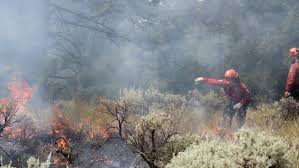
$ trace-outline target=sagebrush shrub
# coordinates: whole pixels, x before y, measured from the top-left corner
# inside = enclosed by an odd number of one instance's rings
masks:
[[[215,168],[237,168],[239,167],[236,162],[236,155],[235,150],[236,152],[236,146],[232,144],[229,143],[227,144],[218,140],[213,140],[209,141],[202,141],[198,144],[192,146],[185,151],[180,153],[171,160],[170,164],[167,165],[166,168]]]
[[[120,99],[128,102],[132,105],[136,107],[136,111],[132,111],[133,114],[144,115],[146,115],[151,112],[156,111],[160,111],[180,108],[184,108],[186,104],[186,99],[184,96],[171,94],[167,93],[162,93],[157,89],[152,87],[146,90],[134,89],[124,89],[121,94]]]
[[[48,156],[47,160],[44,162],[40,162],[40,160],[33,157],[28,158],[27,163],[27,168],[50,168],[51,160],[51,152]],[[3,166],[0,167],[1,168],[15,168],[11,166],[11,164]]]
[[[286,155],[287,160],[289,160],[292,168],[299,168],[299,139],[297,138],[298,139],[294,138],[296,139],[290,139],[289,142],[289,147],[287,152]]]
[[[40,162],[39,159],[33,158],[35,157],[30,157],[27,161],[27,167],[30,168],[49,168],[51,163],[50,164],[51,157],[51,153],[50,153],[47,159],[48,160],[44,162]]]
[[[285,154],[287,153],[288,149],[288,145],[284,141],[284,140],[280,138],[267,135],[263,132],[259,133],[255,133],[254,131],[250,130],[242,130],[236,134],[236,144],[238,147],[237,153],[240,157],[237,163],[242,167],[259,168],[275,166],[276,167],[287,167],[286,162],[286,158]]]
[[[281,107],[280,112],[280,116],[283,118],[281,119],[287,120],[291,120],[295,119],[299,117],[299,102],[297,102],[294,98],[290,97],[288,98],[282,98],[279,102],[279,103]]]
[[[232,167],[237,168],[262,168],[269,167],[284,168],[290,166],[288,158],[288,152],[293,152],[289,150],[289,146],[285,143],[283,139],[267,135],[264,133],[257,133],[251,130],[242,130],[237,133],[235,141],[229,141],[223,142],[219,140],[212,140],[200,141],[198,145],[192,146],[185,151],[180,153],[170,161],[172,162],[165,167],[170,168],[195,168],[199,167],[204,168],[209,168],[213,167],[226,168]]]
[[[186,135],[175,135],[172,137],[171,138],[168,144],[166,144],[164,148],[163,147],[164,153],[163,157],[164,163],[164,165],[170,162],[170,160],[180,152],[182,152],[192,145],[199,144],[202,140],[202,138],[196,135],[188,134],[184,134]]]

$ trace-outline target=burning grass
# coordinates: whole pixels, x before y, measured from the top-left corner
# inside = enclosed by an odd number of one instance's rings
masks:
[[[195,92],[187,96],[175,95],[160,92],[152,88],[146,91],[127,90],[118,98],[111,100],[101,98],[93,103],[76,100],[55,102],[51,108],[51,116],[49,124],[36,122],[31,115],[20,115],[19,110],[27,108],[25,103],[16,103],[25,108],[13,108],[15,112],[7,107],[2,112],[3,118],[8,114],[13,114],[11,118],[7,120],[9,124],[5,126],[2,139],[4,143],[0,143],[0,147],[7,142],[10,146],[4,145],[3,149],[6,153],[5,161],[13,160],[12,165],[19,167],[26,165],[26,159],[30,156],[37,156],[43,160],[47,159],[49,153],[52,153],[51,162],[52,166],[87,167],[103,165],[107,167],[116,167],[127,162],[128,167],[136,161],[137,156],[141,156],[141,160],[146,161],[150,167],[163,167],[170,162],[173,156],[191,146],[203,142],[207,143],[214,139],[220,139],[226,143],[235,143],[236,133],[236,123],[231,130],[221,129],[222,117],[221,103],[224,98],[215,93],[206,95]],[[282,108],[276,104],[263,104],[249,111],[246,125],[257,130],[262,130],[278,137],[290,137],[287,142],[289,155],[288,160],[294,165],[298,165],[298,156],[293,154],[298,148],[294,138],[298,136],[298,119],[287,120],[275,114]],[[29,98],[28,94],[21,94],[17,100],[21,97]],[[213,105],[215,110],[203,105]],[[141,161],[141,167],[145,167],[146,163]],[[24,110],[25,114],[31,110]],[[115,148],[121,145],[121,149]],[[132,163],[128,163],[129,157]],[[27,91],[31,89],[22,89]]]
[[[52,114],[49,124],[45,123],[35,122],[35,119],[26,108],[26,103],[32,98],[32,90],[26,81],[20,81],[14,80],[9,84],[8,89],[9,95],[0,101],[1,107],[1,122],[0,126],[2,135],[0,144],[1,148],[1,154],[5,154],[4,163],[8,163],[8,161],[12,161],[11,166],[24,167],[26,160],[30,155],[35,156],[39,156],[42,160],[47,158],[46,154],[52,153],[51,163],[60,166],[64,166],[74,164],[80,164],[77,156],[81,154],[79,149],[84,147],[90,150],[95,142],[98,149],[111,136],[106,125],[111,121],[106,114],[99,111],[98,105],[92,105],[76,101],[62,101],[52,106]]]

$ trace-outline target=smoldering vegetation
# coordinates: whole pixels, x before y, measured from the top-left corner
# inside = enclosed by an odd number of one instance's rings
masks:
[[[17,167],[25,167],[32,164],[36,167],[104,167],[108,168],[121,167],[148,167],[152,168],[169,167],[184,167],[188,163],[190,168],[201,166],[206,167],[210,165],[224,167],[230,166],[237,167],[266,167],[270,166],[281,167],[296,167],[298,163],[298,114],[294,113],[299,105],[292,99],[285,99],[273,104],[261,104],[251,111],[246,123],[247,128],[237,131],[233,129],[221,129],[221,113],[224,97],[215,93],[211,93],[204,95],[198,92],[194,92],[187,96],[176,95],[162,92],[153,88],[148,90],[137,90],[131,89],[123,90],[121,96],[115,99],[107,99],[101,98],[97,103],[91,104],[74,100],[70,101],[61,101],[54,103],[51,110],[53,114],[48,124],[35,121],[36,117],[32,116],[32,109],[21,106],[16,101],[12,101],[13,106],[2,102],[2,113],[5,121],[1,130],[2,137],[0,142],[3,164],[8,164],[12,161],[10,166]],[[40,160],[33,159],[32,155]],[[46,110],[38,110],[43,113]],[[233,128],[237,127],[234,122]]]
[[[290,62],[287,56],[288,49],[298,44],[298,6],[294,0],[281,1],[277,0],[226,0],[90,0],[86,1],[74,0],[31,0],[21,2],[14,0],[0,3],[0,17],[4,25],[0,31],[1,79],[1,109],[0,140],[1,166],[9,164],[14,167],[143,167],[157,168],[164,167],[210,167],[298,167],[298,103],[292,99],[280,99]],[[223,93],[208,86],[195,86],[193,81],[196,76],[212,76],[221,79],[224,71],[229,68],[234,68],[240,73],[241,79],[247,83],[257,103],[249,111],[245,129],[240,131],[233,130],[221,129],[222,111],[225,100]]]

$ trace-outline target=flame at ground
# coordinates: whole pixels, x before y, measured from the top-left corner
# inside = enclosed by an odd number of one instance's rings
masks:
[[[15,79],[9,83],[8,86],[9,95],[6,97],[0,99],[0,104],[2,108],[1,107],[1,112],[6,112],[6,111],[5,107],[8,106],[9,103],[13,103],[16,107],[18,112],[19,111],[24,111],[26,103],[32,98],[33,90],[27,82],[23,80],[24,81],[19,81]]]
[[[10,139],[14,139],[23,133],[24,133],[24,129],[22,128],[11,128],[12,124],[13,124],[17,121],[14,121],[17,114],[17,113],[21,112],[25,112],[25,106],[30,99],[32,98],[33,90],[27,82],[23,80],[24,81],[19,81],[15,79],[9,83],[8,86],[8,91],[9,95],[6,97],[0,99],[0,111],[1,117],[0,115],[1,124],[4,128],[3,130],[3,134],[7,136]]]
[[[92,144],[96,146],[100,146],[104,144],[108,139],[110,136],[108,131],[106,131],[108,130],[101,127],[98,127],[98,129],[94,129],[90,128],[87,132],[88,137],[88,141]]]
[[[58,137],[60,138],[57,138],[54,144],[54,145],[56,152],[57,155],[54,155],[54,163],[65,167],[71,163],[71,150],[70,141],[67,139],[62,137]]]
[[[53,109],[53,113],[52,124],[52,128],[51,133],[56,136],[66,136],[68,130],[77,130],[74,128],[76,128],[72,121],[69,120],[59,108],[55,106]]]
[[[70,149],[69,141],[67,139],[63,138],[58,138],[55,142],[55,146],[57,149],[64,150],[68,150],[69,147]]]
[[[234,138],[234,130],[230,128],[224,128],[223,126],[223,122],[224,122],[222,117],[220,116],[222,115],[216,115],[212,117],[214,118],[205,124],[205,125],[198,129],[199,134],[203,137],[207,138],[208,139],[223,138],[229,140],[233,140]]]

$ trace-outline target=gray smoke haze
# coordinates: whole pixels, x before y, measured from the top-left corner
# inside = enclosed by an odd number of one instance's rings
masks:
[[[168,85],[177,85],[173,82],[185,80],[188,83],[192,83],[192,78],[195,76],[190,73],[188,78],[178,79],[179,73],[184,67],[189,60],[197,62],[198,64],[223,65],[224,55],[228,53],[227,49],[228,37],[223,34],[214,34],[209,31],[207,27],[201,24],[199,18],[196,18],[196,14],[201,10],[201,1],[188,0],[190,1],[171,0],[173,1],[161,1],[155,5],[145,5],[144,1],[132,3],[122,13],[119,21],[112,24],[116,31],[127,36],[131,40],[129,43],[121,44],[119,50],[119,55],[125,61],[119,61],[118,70],[114,82],[125,81],[133,81],[129,84],[135,83],[138,86],[146,86],[146,84],[161,83]],[[167,69],[165,75],[159,71],[162,69]],[[151,70],[146,72],[146,67]],[[142,81],[145,83],[136,83]]]
[[[199,75],[210,75],[221,78],[225,69],[233,67],[247,73],[268,67],[258,66],[263,63],[268,63],[273,60],[278,60],[274,64],[278,64],[283,60],[269,56],[258,60],[245,55],[282,54],[282,50],[274,46],[279,46],[281,41],[285,41],[285,37],[281,36],[282,30],[281,26],[287,16],[286,10],[278,10],[274,13],[265,8],[262,19],[260,15],[261,11],[254,11],[254,4],[244,0],[231,0],[227,2],[216,0],[125,0],[92,0],[88,1],[70,0],[61,0],[43,1],[36,0],[22,1],[13,0],[0,3],[0,18],[3,22],[0,34],[1,67],[8,67],[1,70],[2,74],[9,74],[8,70],[21,71],[21,76],[43,88],[49,99],[72,98],[75,92],[81,92],[87,95],[117,95],[119,88],[132,87],[147,87],[151,85],[157,85],[163,90],[185,93],[193,87],[193,78]],[[250,45],[263,49],[252,54]],[[53,8],[53,4],[63,8]],[[240,55],[239,59],[232,59]],[[252,5],[252,9],[246,10]],[[266,82],[260,84],[266,86]],[[87,20],[85,16],[93,21]],[[268,45],[269,41],[273,45]]]
[[[36,0],[21,1],[17,0],[6,0],[0,2],[0,18],[1,22],[0,37],[0,52],[1,80],[8,78],[17,72],[21,76],[31,81],[37,80],[37,78],[40,74],[39,73],[42,69],[41,63],[46,60],[47,44],[46,38],[47,34],[46,8],[44,1]]]

